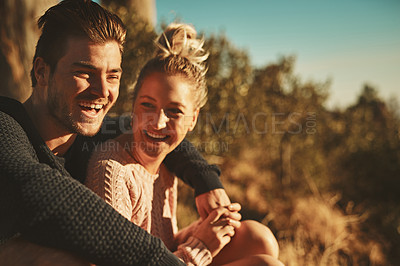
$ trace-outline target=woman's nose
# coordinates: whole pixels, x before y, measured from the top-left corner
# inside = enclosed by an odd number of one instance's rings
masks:
[[[154,125],[156,129],[161,129],[166,127],[166,124],[169,120],[168,116],[165,113],[163,109],[162,108],[158,114],[157,114],[155,118]]]

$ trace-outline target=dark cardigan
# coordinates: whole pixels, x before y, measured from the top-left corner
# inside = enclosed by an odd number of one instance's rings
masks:
[[[57,157],[50,150],[39,135],[22,104],[9,98],[0,97],[0,244],[17,235],[21,235],[33,242],[74,252],[94,263],[105,265],[183,265],[164,245],[161,240],[152,236],[123,217],[96,195],[82,184],[86,170],[87,162],[96,142],[113,136],[98,135],[94,138],[78,137],[64,158]],[[196,195],[222,186],[218,179],[219,171],[215,166],[209,166],[192,146],[185,144],[187,148],[180,148],[165,162],[185,181],[195,187]]]

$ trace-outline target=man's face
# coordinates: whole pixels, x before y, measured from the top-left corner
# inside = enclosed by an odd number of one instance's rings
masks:
[[[109,41],[103,44],[96,44],[85,38],[75,38],[68,41],[65,55],[59,59],[53,74],[50,77],[47,94],[47,106],[49,114],[54,117],[59,124],[60,130],[66,130],[70,133],[76,133],[88,136],[92,136],[98,132],[105,116],[117,99],[118,95],[121,75],[121,55],[117,41]]]

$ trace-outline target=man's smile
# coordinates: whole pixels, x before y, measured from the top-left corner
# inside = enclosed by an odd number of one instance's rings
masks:
[[[103,103],[87,102],[80,101],[78,104],[81,109],[84,113],[86,115],[90,117],[94,117],[98,115],[102,109],[103,110],[107,105],[107,103]]]

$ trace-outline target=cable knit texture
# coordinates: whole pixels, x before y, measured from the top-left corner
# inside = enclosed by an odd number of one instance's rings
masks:
[[[125,217],[153,235],[162,239],[166,246],[189,265],[208,265],[212,259],[211,254],[202,242],[196,238],[189,236],[174,238],[178,231],[176,218],[177,196],[177,180],[173,174],[162,164],[160,168],[159,173],[155,175],[151,174],[128,153],[123,141],[126,136],[121,136],[115,140],[110,140],[102,144],[98,152],[93,155],[89,162],[86,185],[90,188]],[[181,238],[186,242],[179,242]]]
[[[21,235],[28,240],[73,252],[96,264],[107,265],[179,265],[184,264],[167,249],[161,240],[150,235],[144,230],[133,224],[118,213],[90,190],[70,176],[63,165],[63,160],[54,155],[40,137],[24,108],[19,102],[0,96],[0,217],[0,248],[12,242],[11,238]]]

